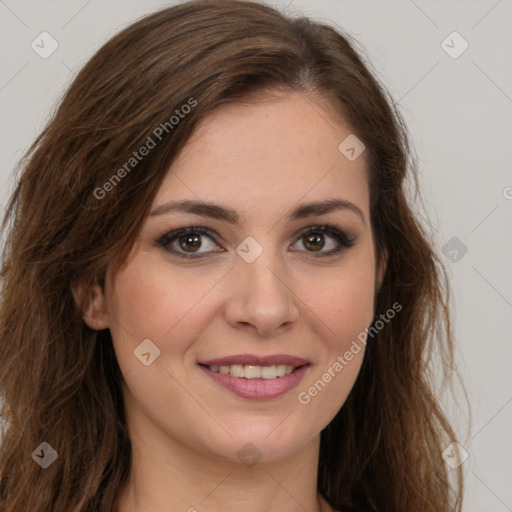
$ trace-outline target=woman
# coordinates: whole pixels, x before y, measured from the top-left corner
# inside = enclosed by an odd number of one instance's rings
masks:
[[[0,460],[0,510],[100,511],[228,510],[436,512],[461,509],[462,474],[452,485],[441,454],[455,437],[429,384],[429,354],[439,352],[448,378],[454,369],[445,273],[405,196],[405,181],[412,171],[404,127],[391,101],[354,50],[349,38],[328,26],[305,18],[291,19],[262,4],[232,0],[199,0],[164,9],[129,26],[100,49],[74,80],[55,115],[27,155],[4,222],[7,235],[2,274],[0,378],[4,424]]]

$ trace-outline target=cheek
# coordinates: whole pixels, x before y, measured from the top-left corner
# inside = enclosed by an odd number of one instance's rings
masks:
[[[371,324],[374,314],[375,278],[373,259],[361,253],[361,258],[352,258],[349,264],[329,273],[319,272],[315,275],[310,272],[308,277],[309,289],[314,290],[302,296],[309,298],[305,302],[318,319],[318,327],[322,329],[323,337],[328,342],[330,350],[335,349],[340,350],[361,332]]]
[[[162,264],[146,263],[141,257],[139,261],[134,261],[117,274],[112,289],[114,290],[108,301],[109,305],[109,312],[118,323],[133,335],[160,339],[184,318],[189,310],[205,291],[207,284],[199,280],[192,280],[183,273],[174,272],[170,276],[168,267]]]
[[[110,325],[110,329],[117,358],[121,368],[125,374],[132,370],[136,363],[133,352],[144,340],[149,339],[160,349],[160,339],[163,333],[171,329],[174,323],[175,309],[172,302],[176,300],[175,294],[171,293],[169,286],[156,269],[135,258],[126,266],[117,273],[111,287],[111,292],[107,297]]]
[[[358,376],[365,352],[364,336],[365,330],[372,322],[374,315],[375,276],[373,259],[365,252],[337,271],[330,274],[328,278],[318,272],[314,294],[310,292],[307,307],[313,314],[309,316],[313,323],[315,333],[322,342],[322,350],[318,352],[318,364],[308,380],[298,390],[299,409],[310,417],[315,417],[324,425],[328,424],[345,402]],[[309,279],[312,283],[314,276],[310,275]]]
[[[178,270],[171,270],[168,264],[152,260],[141,251],[129,264],[118,272],[110,288],[111,292],[107,298],[110,321],[110,328],[116,353],[121,367],[129,371],[138,362],[133,356],[133,352],[143,340],[150,339],[161,351],[159,365],[181,360],[196,332],[202,326],[196,312],[208,302],[205,295],[222,276],[217,273],[199,271],[192,279],[191,273]]]

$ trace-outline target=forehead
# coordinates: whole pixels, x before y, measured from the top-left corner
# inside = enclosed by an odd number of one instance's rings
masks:
[[[248,218],[254,212],[260,215],[282,215],[283,208],[287,209],[298,203],[337,197],[356,203],[368,215],[368,186],[364,153],[352,162],[339,149],[339,144],[352,134],[350,127],[332,115],[332,108],[325,100],[300,93],[290,93],[273,99],[269,98],[221,106],[203,120],[171,167],[154,201],[155,206],[169,200],[190,199],[221,203],[240,211],[242,218]]]

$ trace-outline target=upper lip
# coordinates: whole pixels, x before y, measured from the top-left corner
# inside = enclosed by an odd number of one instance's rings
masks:
[[[210,366],[227,366],[239,364],[242,365],[269,366],[281,364],[299,367],[310,363],[301,357],[284,354],[261,356],[249,354],[239,354],[225,357],[202,361],[199,361],[199,364]]]

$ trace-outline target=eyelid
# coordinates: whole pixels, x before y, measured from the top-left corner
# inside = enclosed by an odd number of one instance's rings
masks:
[[[335,222],[331,223],[310,226],[297,232],[294,236],[296,240],[292,245],[296,243],[305,236],[315,233],[320,233],[328,236],[336,241],[338,245],[337,248],[326,251],[295,251],[302,253],[311,254],[315,258],[327,258],[331,256],[335,256],[350,248],[354,245],[357,238],[356,236],[350,237],[346,234],[345,230]]]
[[[354,235],[352,238],[347,235],[346,230],[336,223],[331,221],[331,223],[327,223],[311,225],[305,228],[298,230],[293,236],[296,241],[301,237],[311,233],[318,233],[316,232],[324,233],[332,237],[338,238],[338,236],[344,239],[348,243],[354,242],[356,238]]]
[[[218,235],[213,231],[205,226],[197,224],[192,225],[176,229],[165,233],[156,240],[156,243],[172,254],[191,259],[196,258],[201,258],[206,256],[211,253],[189,253],[176,251],[167,247],[179,237],[191,233],[196,233],[211,238],[215,244],[220,245],[218,241]],[[213,251],[216,252],[223,252],[221,251]]]

